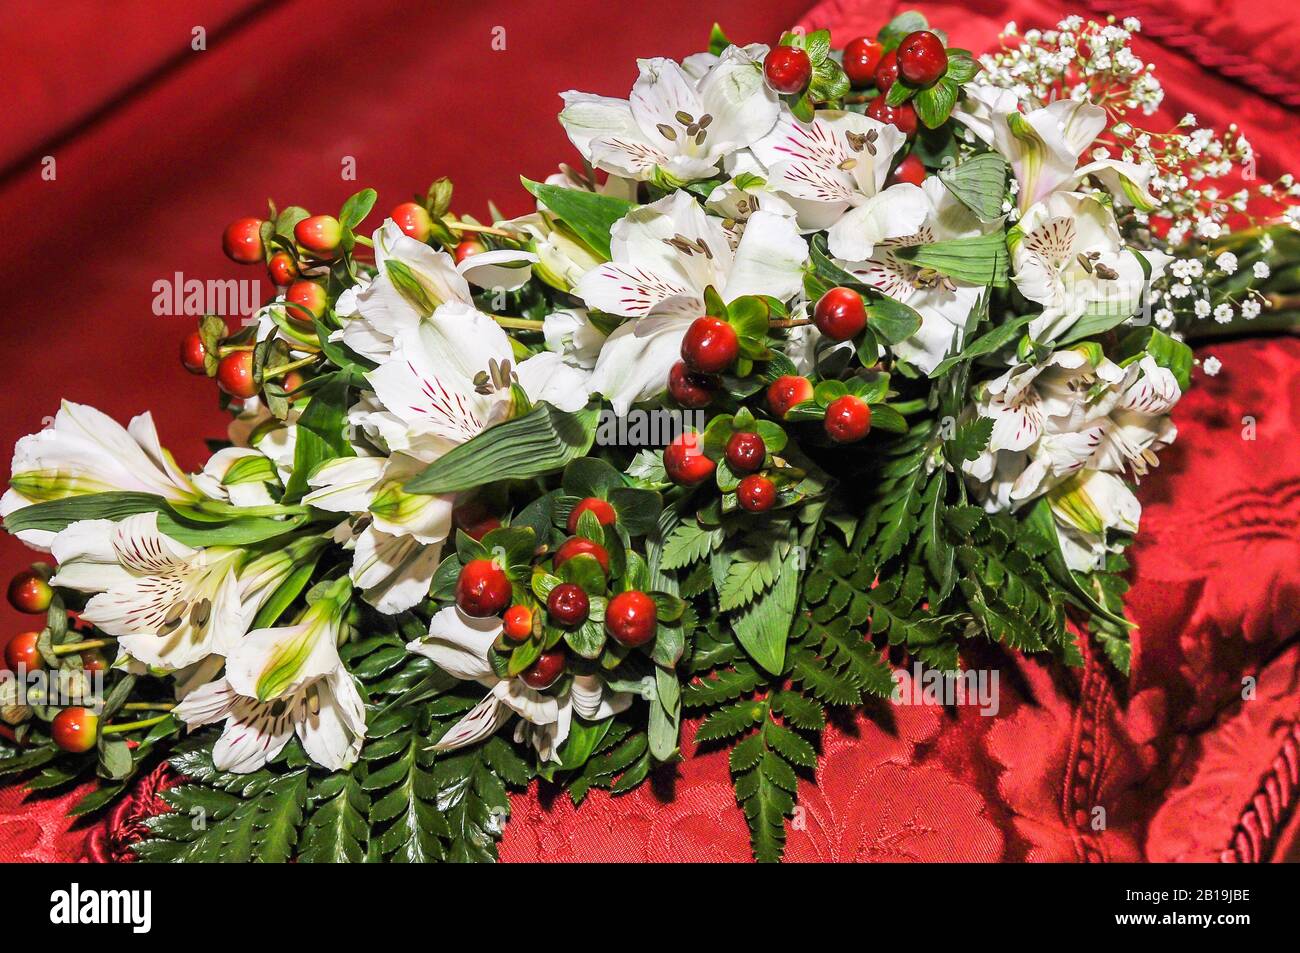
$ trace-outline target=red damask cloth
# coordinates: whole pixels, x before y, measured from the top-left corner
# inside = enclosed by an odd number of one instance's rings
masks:
[[[1201,348],[1224,362],[1217,378],[1195,371],[1195,386],[1175,410],[1179,439],[1139,488],[1144,509],[1128,605],[1136,621],[1132,673],[1125,681],[1092,650],[1081,669],[1069,670],[992,646],[973,647],[967,663],[999,674],[999,713],[987,718],[971,707],[873,705],[825,731],[814,784],[803,782],[785,856],[794,861],[1262,861],[1300,858],[1300,561],[1299,340],[1246,340]],[[1192,111],[1206,124],[1238,123],[1255,144],[1264,177],[1296,164],[1293,106],[1300,70],[1286,55],[1300,36],[1282,6],[1256,1],[1115,2],[1113,13],[1140,16],[1149,28],[1138,54],[1157,64],[1168,95],[1157,129]],[[576,810],[563,793],[539,785],[516,797],[500,852],[505,861],[740,861],[749,858],[746,824],[733,799],[724,751],[698,750],[687,740],[686,760],[625,797],[595,792]],[[555,129],[539,125],[552,104],[524,102],[542,89],[582,88],[623,96],[632,74],[584,61],[544,62],[527,83],[486,68],[487,53],[465,53],[503,14],[460,13],[452,22],[380,2],[374,32],[353,31],[349,62],[386,61],[396,77],[408,61],[383,45],[400,36],[443,35],[434,60],[471,71],[477,105],[504,95],[521,98],[513,135],[526,146],[482,155],[482,142],[448,126],[420,132],[452,162],[478,156],[455,181],[476,200],[508,192],[510,175],[568,153]],[[0,860],[125,860],[169,775],[160,769],[141,781],[133,797],[94,824],[70,826],[62,814],[80,792],[36,799],[13,787],[0,790]],[[949,31],[953,44],[986,50],[1008,19],[1025,28],[1050,26],[1067,13],[1096,14],[1092,0],[1069,6],[1027,0],[905,4],[832,1],[805,14],[804,26],[832,28],[837,45],[876,28],[898,10],[916,6]],[[89,366],[70,394],[124,416],[156,402],[157,375],[143,384],[94,366],[96,348],[121,346],[111,328],[69,322],[106,308],[126,328],[130,309],[111,303],[124,281],[153,273],[99,253],[89,288],[49,332]],[[684,54],[695,48],[715,17],[738,39],[768,38],[798,14],[799,3],[754,5],[727,0],[641,25],[629,8],[627,31],[612,31],[618,55]],[[114,161],[105,148],[146,134],[147,118],[126,116],[124,133],[95,116],[140,80],[113,70],[113,90],[81,90],[71,101],[38,84],[35,91],[60,107],[18,128],[23,147],[59,136]],[[342,93],[341,109],[383,147],[370,174],[419,182],[427,170],[390,144],[408,124],[423,124],[430,88],[396,86],[388,98]],[[229,200],[268,187],[245,168],[220,167],[241,180],[236,186],[196,164],[194,221],[219,222],[249,211]],[[174,446],[198,454],[195,435],[216,430],[206,395],[187,391],[158,421]],[[69,381],[37,381],[34,396],[20,399],[0,435],[7,443],[39,422]],[[298,173],[315,196],[333,196],[303,155],[270,153],[264,172],[290,190]],[[230,44],[281,41],[280,10],[251,25],[264,5],[242,3]],[[160,45],[137,41],[160,71],[144,102],[157,112],[194,77],[172,75]],[[0,191],[34,214],[73,199],[45,196],[11,175]],[[548,29],[578,36],[591,14],[577,4],[549,5]],[[198,78],[207,95],[249,96],[252,78]],[[196,262],[202,253],[151,211],[150,235],[172,234],[179,257]],[[143,341],[138,369],[159,367],[176,334],[159,346]],[[291,21],[329,42],[315,3],[311,18]],[[518,43],[541,53],[542,40],[521,24]],[[273,143],[261,116],[249,142]],[[276,65],[252,67],[257,84],[269,82]],[[89,122],[85,147],[65,126]],[[49,287],[18,304],[49,305]],[[352,139],[330,153],[376,147]],[[468,105],[453,81],[439,92]],[[212,136],[177,119],[181,135]],[[184,201],[165,204],[172,214],[189,214]],[[429,77],[428,55],[420,53],[418,76]],[[94,179],[69,186],[90,195]],[[38,251],[61,247],[48,235]],[[534,19],[541,5],[520,3]]]

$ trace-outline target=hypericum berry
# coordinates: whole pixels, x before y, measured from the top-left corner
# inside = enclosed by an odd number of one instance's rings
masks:
[[[814,309],[814,323],[822,334],[836,341],[845,341],[856,337],[867,324],[868,317],[865,304],[861,295],[852,289],[843,287],[835,287],[828,290],[818,301]]]
[[[602,545],[582,537],[575,536],[567,540],[555,551],[554,564],[557,569],[564,563],[573,558],[580,555],[589,555],[595,558],[607,576],[611,568],[608,553]]]
[[[505,636],[513,641],[520,642],[524,641],[531,637],[533,626],[533,614],[531,608],[525,605],[516,604],[509,607],[506,611],[503,618],[503,629]]]
[[[922,185],[926,176],[926,170],[920,159],[913,153],[909,153],[899,164],[890,175],[887,181],[887,185],[892,185],[900,183],[908,183],[918,186]]]
[[[263,260],[264,251],[260,233],[262,220],[252,217],[238,218],[228,225],[223,234],[223,250],[230,259],[241,264],[252,264]]]
[[[716,469],[714,461],[704,454],[701,439],[698,433],[689,430],[677,436],[667,447],[664,452],[664,466],[669,479],[675,483],[685,486],[694,486],[702,483],[713,475]]]
[[[340,246],[343,235],[342,224],[331,215],[314,215],[300,221],[294,226],[294,237],[301,247],[321,258],[332,258]]]
[[[67,752],[78,753],[89,751],[95,745],[99,720],[97,716],[84,707],[69,707],[61,710],[53,719],[50,726],[52,739],[59,748]]]
[[[228,395],[241,399],[247,399],[257,395],[259,388],[253,376],[254,356],[252,350],[231,352],[220,360],[216,375],[219,388]]]
[[[548,613],[559,624],[565,626],[577,626],[587,619],[590,605],[588,596],[580,586],[570,583],[562,583],[555,586],[548,595],[547,604]]]
[[[779,93],[789,95],[801,93],[808,85],[812,75],[812,66],[810,58],[804,50],[789,46],[778,46],[770,51],[764,59],[764,74],[769,86]]]
[[[621,645],[633,647],[647,643],[655,637],[657,630],[657,609],[654,600],[645,593],[637,590],[631,590],[615,595],[608,603],[605,616],[605,626],[612,638]]]
[[[894,125],[909,138],[914,137],[917,131],[917,118],[914,107],[909,103],[904,103],[898,106],[889,106],[884,95],[882,94],[871,101],[866,108],[866,115],[882,123]]]
[[[481,500],[471,499],[470,501],[457,505],[453,510],[452,516],[453,524],[476,541],[480,541],[489,532],[501,526],[500,516]]]
[[[908,34],[902,41],[897,49],[897,60],[899,73],[905,81],[912,85],[925,87],[934,84],[946,73],[948,66],[947,54],[942,42],[936,34],[927,30],[921,30]]]
[[[489,559],[475,559],[466,564],[462,569],[457,581],[455,600],[460,609],[468,615],[478,617],[485,617],[499,614],[511,602],[512,586],[506,574],[496,563]]]
[[[486,249],[482,242],[477,239],[464,239],[457,244],[453,252],[453,256],[456,264],[460,264],[470,257],[479,254],[483,253]]]
[[[812,399],[814,390],[811,381],[806,377],[790,375],[785,375],[774,381],[767,389],[767,403],[773,415],[780,419],[784,419],[791,408],[798,404]]]
[[[853,88],[864,88],[873,84],[876,70],[884,54],[883,46],[867,36],[862,36],[853,40],[844,48],[843,59],[843,68]]]
[[[279,379],[280,385],[286,393],[291,395],[304,385],[305,380],[302,374],[297,370],[293,370],[283,374]]]
[[[300,323],[310,325],[314,319],[322,317],[328,305],[328,297],[323,285],[303,278],[292,282],[285,291],[285,313],[291,319]]]
[[[763,476],[755,474],[746,477],[741,480],[737,488],[737,502],[742,509],[751,512],[763,512],[772,508],[776,500],[776,487],[771,480]]]
[[[877,65],[874,75],[875,85],[882,97],[887,94],[899,75],[896,52],[890,51],[882,56]]]
[[[870,430],[871,412],[869,405],[858,397],[851,395],[845,395],[831,402],[826,411],[824,426],[825,431],[832,441],[839,443],[849,443],[858,441],[864,438]]]
[[[681,355],[688,368],[699,373],[712,374],[721,373],[732,366],[739,355],[739,340],[736,331],[727,322],[717,318],[706,316],[695,319],[682,340]]]
[[[80,653],[80,658],[83,670],[91,673],[107,671],[108,662],[103,653],[96,649],[90,649]]]
[[[287,251],[281,250],[272,254],[268,262],[268,273],[271,280],[276,286],[283,287],[289,284],[300,276],[296,258]]]
[[[570,512],[567,523],[568,530],[570,534],[576,533],[580,518],[584,512],[592,512],[602,526],[614,525],[617,515],[612,505],[605,500],[597,497],[588,497],[579,501]]]
[[[753,432],[738,431],[732,434],[725,447],[725,459],[732,472],[740,474],[751,473],[761,468],[766,456],[766,445],[761,436]]]
[[[697,373],[689,369],[684,361],[677,361],[670,370],[668,380],[668,390],[671,397],[685,409],[700,409],[707,406],[711,403],[720,384],[716,376]]]
[[[565,652],[561,647],[550,651],[542,653],[534,663],[520,674],[520,678],[532,689],[541,690],[550,686],[562,675],[565,669]]]
[[[45,577],[33,570],[29,569],[17,573],[10,581],[7,592],[9,602],[18,611],[30,614],[43,613],[47,611],[52,600],[53,591]]]
[[[392,209],[389,216],[404,233],[417,241],[424,242],[428,239],[432,229],[432,218],[424,207],[414,202],[405,202]]]
[[[20,666],[30,671],[43,667],[43,659],[37,647],[37,643],[40,636],[40,632],[23,632],[12,637],[6,645],[4,653],[5,661],[9,669],[16,672]]]
[[[206,373],[205,364],[206,349],[201,336],[198,331],[193,331],[184,336],[181,341],[179,352],[180,361],[186,370],[195,375]]]

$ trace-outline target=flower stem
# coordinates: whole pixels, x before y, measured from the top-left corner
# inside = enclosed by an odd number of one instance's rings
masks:
[[[106,726],[101,729],[102,734],[110,734],[123,733],[144,728],[148,728],[161,723],[172,717],[170,713],[166,713],[154,717],[132,722],[120,723]]]
[[[795,328],[809,325],[813,323],[810,319],[778,319],[769,321],[769,328]]]
[[[176,705],[172,703],[157,703],[131,702],[125,704],[122,710],[131,711],[151,711],[170,712]]]
[[[51,647],[53,654],[57,656],[67,655],[86,650],[104,647],[115,644],[115,640],[109,637],[104,639],[95,639],[63,644]]]
[[[523,330],[542,330],[544,321],[508,316],[492,315],[493,319],[503,328]]]
[[[448,221],[444,220],[444,224],[454,231],[463,232],[473,232],[489,234],[512,239],[516,239],[519,237],[513,233],[500,229],[494,227],[456,221]]]
[[[263,380],[270,380],[288,373],[301,367],[307,366],[316,360],[316,355],[310,355],[310,356],[282,365],[271,368],[264,369],[262,374]]]
[[[357,243],[370,248],[374,248],[373,242],[371,239],[359,234],[354,234],[353,238]]]

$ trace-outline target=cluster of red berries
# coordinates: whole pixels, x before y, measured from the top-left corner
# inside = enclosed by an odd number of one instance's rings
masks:
[[[854,39],[844,48],[843,69],[855,90],[875,86],[878,95],[866,106],[866,115],[883,123],[893,123],[910,138],[916,134],[918,126],[916,113],[910,102],[891,107],[885,99],[890,89],[900,78],[906,85],[922,88],[932,85],[944,75],[948,68],[947,53],[941,40],[932,31],[920,30],[907,35],[895,50],[886,52],[881,44],[866,36]]]
[[[494,559],[478,558],[462,566],[455,589],[455,601],[461,612],[474,617],[502,616],[503,635],[508,642],[527,642],[541,630],[533,606],[514,601],[514,586],[505,570]],[[648,643],[656,636],[658,621],[656,603],[650,595],[636,589],[614,594],[606,604],[604,626],[609,636],[624,647],[636,647]],[[545,614],[553,625],[571,630],[587,621],[591,610],[590,596],[579,584],[561,581],[550,590],[545,601]],[[528,686],[539,690],[551,686],[566,670],[566,654],[562,644],[544,652],[519,676]],[[555,569],[580,556],[592,557],[608,577],[611,566],[609,553],[601,543],[573,534],[557,548],[551,560]],[[590,512],[603,527],[615,524],[618,515],[608,501],[590,496],[578,502],[569,514],[568,532],[575,534],[582,514]]]
[[[846,394],[835,399],[826,407],[823,427],[828,437],[835,443],[842,444],[857,442],[865,438],[870,431],[871,421],[871,410],[869,405],[859,397]],[[766,396],[768,405],[774,415],[780,419],[785,419],[790,410],[797,405],[813,399],[814,389],[811,381],[805,377],[794,375],[778,377],[768,388]]]
[[[673,365],[669,372],[668,387],[670,395],[682,406],[689,409],[699,409],[709,405],[721,386],[719,375],[731,369],[739,358],[740,344],[736,330],[725,320],[710,316],[703,316],[693,321],[682,341],[681,350],[682,360]]]

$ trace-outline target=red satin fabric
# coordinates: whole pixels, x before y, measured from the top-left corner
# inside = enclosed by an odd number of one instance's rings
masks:
[[[478,213],[490,196],[510,215],[527,207],[513,175],[540,175],[571,152],[553,118],[557,91],[572,87],[625,96],[635,55],[679,55],[699,47],[713,18],[742,40],[768,38],[799,14],[799,2],[754,5],[731,1],[583,14],[579,4],[513,3],[507,12],[376,3],[331,17],[328,4],[233,5],[208,50],[176,64],[174,50],[191,39],[188,23],[151,22],[97,78],[87,69],[72,95],[51,67],[57,54],[104,35],[99,25],[25,20],[20,87],[52,107],[43,115],[0,115],[1,169],[58,140],[59,179],[43,183],[31,165],[0,181],[0,201],[23,237],[11,250],[3,349],[21,387],[6,389],[0,444],[38,427],[62,395],[96,404],[122,418],[153,406],[165,441],[191,466],[201,460],[201,437],[221,432],[209,390],[172,369],[182,319],[151,317],[152,282],[178,269],[193,277],[250,277],[217,257],[217,230],[228,218],[258,212],[262,195],[329,208],[356,186],[337,179],[341,155],[357,157],[360,178],[391,204],[439,173],[456,179],[459,208]],[[826,731],[814,785],[804,783],[786,854],[791,860],[1269,860],[1295,854],[1300,773],[1300,619],[1300,457],[1293,445],[1300,404],[1300,341],[1275,339],[1209,347],[1225,364],[1214,380],[1201,375],[1176,411],[1180,438],[1139,490],[1145,509],[1129,606],[1137,622],[1132,676],[1126,684],[1097,657],[1071,672],[991,647],[975,648],[970,664],[1000,672],[1001,712],[989,719],[968,708],[874,706]],[[685,762],[623,798],[596,792],[576,811],[561,792],[534,789],[516,797],[501,852],[504,860],[745,860],[747,828],[733,800],[724,751],[695,751],[688,741]],[[1294,113],[1234,82],[1244,59],[1266,66],[1300,37],[1277,5],[1180,0],[1162,4],[1117,4],[1117,14],[1157,15],[1163,45],[1144,40],[1139,54],[1156,63],[1167,90],[1168,125],[1186,110],[1220,126],[1236,120],[1256,144],[1263,176],[1295,164]],[[123,859],[166,774],[159,771],[108,819],[70,829],[62,815],[74,795],[36,799],[0,789],[0,860]],[[1046,27],[1074,7],[1021,0],[956,4],[823,3],[805,16],[804,25],[832,27],[837,44],[874,29],[894,11],[919,5],[961,45],[985,49],[1006,21]],[[490,50],[491,27],[506,26],[507,52]],[[6,540],[0,554],[17,567],[23,550]],[[116,4],[124,23],[139,15],[133,5]],[[589,47],[593,23],[602,29],[599,53]],[[9,613],[5,631],[18,631],[25,620]],[[1255,419],[1253,439],[1242,438],[1245,417]],[[1294,65],[1269,75],[1295,81]]]

